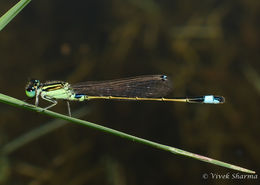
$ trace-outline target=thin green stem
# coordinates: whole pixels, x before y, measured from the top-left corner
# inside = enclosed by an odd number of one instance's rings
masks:
[[[156,148],[170,152],[176,154],[185,156],[199,160],[209,163],[224,167],[243,172],[248,173],[255,173],[255,171],[250,170],[237,166],[227,163],[206,157],[196,154],[192,153],[176,148],[151,141],[141,138],[128,134],[109,128],[93,123],[75,118],[71,117],[61,114],[35,106],[14,98],[3,94],[0,94],[0,102],[23,108],[41,113],[55,118],[66,120],[70,122],[83,125],[89,127],[117,136],[133,141],[147,145]]]
[[[32,0],[22,0],[20,1],[5,13],[0,19],[0,32],[16,15]]]

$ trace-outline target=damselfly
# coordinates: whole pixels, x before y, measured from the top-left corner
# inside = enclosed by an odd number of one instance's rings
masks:
[[[26,95],[31,98],[35,98],[35,105],[38,106],[39,100],[39,96],[43,99],[52,103],[52,104],[44,109],[49,109],[57,104],[57,100],[66,100],[68,105],[68,109],[69,115],[71,115],[69,101],[81,101],[97,99],[122,100],[154,101],[180,102],[193,103],[216,104],[221,104],[225,102],[225,98],[221,96],[207,95],[194,97],[174,98],[164,98],[164,96],[168,94],[172,88],[172,84],[166,75],[149,75],[145,76],[139,76],[130,78],[126,78],[108,81],[91,81],[74,84],[70,84],[66,82],[60,81],[51,81],[42,83],[38,80],[30,80],[25,89]]]

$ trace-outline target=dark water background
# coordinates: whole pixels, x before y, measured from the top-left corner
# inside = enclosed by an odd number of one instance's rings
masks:
[[[225,105],[199,105],[175,103],[153,102],[94,101],[85,103],[73,103],[72,109],[76,110],[83,106],[89,107],[90,111],[83,119],[148,139],[251,169],[258,173],[260,169],[260,150],[259,146],[260,114],[259,108],[260,98],[259,55],[260,31],[259,24],[260,12],[259,1],[231,1],[207,0],[203,1],[179,0],[146,1],[130,0],[101,0],[91,1],[45,0],[43,1],[32,1],[0,34],[0,88],[2,93],[21,99],[25,99],[24,87],[29,77],[37,78],[42,81],[51,80],[63,80],[72,83],[89,80],[101,80],[148,74],[166,74],[173,79],[174,91],[168,97],[209,94],[223,95],[226,99]],[[152,185],[169,184],[257,184],[260,180],[204,180],[201,175],[205,173],[228,174],[237,172],[198,161],[174,155],[74,124],[69,124],[27,144],[6,156],[1,157],[0,177],[2,184],[58,185],[109,184],[121,185],[132,184]],[[0,103],[0,145],[4,145],[35,128],[39,128],[53,119],[48,117]],[[7,11],[16,1],[1,0],[0,5],[1,14]],[[61,102],[52,110],[66,114],[66,103]]]

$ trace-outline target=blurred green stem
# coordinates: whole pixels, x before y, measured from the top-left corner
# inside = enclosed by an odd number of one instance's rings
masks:
[[[144,139],[128,134],[109,128],[86,121],[71,117],[61,114],[32,105],[25,102],[6,95],[0,93],[0,102],[1,102],[12,105],[18,107],[34,111],[59,119],[65,120],[74,123],[80,124],[84,126],[90,127],[101,131],[133,141],[147,145],[156,148],[167,151],[172,153],[181,155],[189,157],[206,162],[220,166],[243,172],[250,173],[255,173],[254,171],[250,170],[237,166],[220,161],[189,152],[179,149],[165,145],[160,144],[155,142]]]
[[[60,119],[56,119],[52,121],[34,129],[26,133],[21,136],[16,138],[12,141],[3,146],[0,150],[2,155],[8,155],[13,152],[22,147],[26,144],[32,141],[57,129],[69,123],[68,121],[62,120]],[[72,113],[73,116],[77,117],[81,117],[87,114],[89,111],[90,110],[85,107],[82,108]]]

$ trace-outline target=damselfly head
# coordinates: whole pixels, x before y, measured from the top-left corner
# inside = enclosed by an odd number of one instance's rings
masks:
[[[35,97],[37,88],[39,87],[40,83],[40,81],[35,79],[31,79],[28,83],[25,88],[26,95],[31,98]]]
[[[167,79],[167,76],[165,75],[161,75],[161,79],[164,81],[168,80]]]

